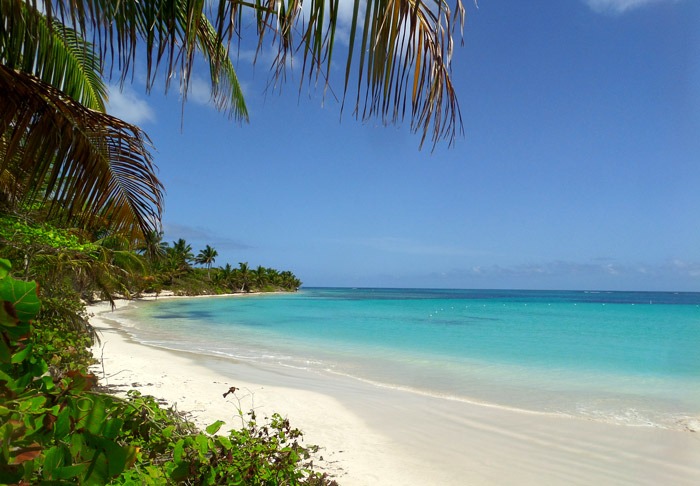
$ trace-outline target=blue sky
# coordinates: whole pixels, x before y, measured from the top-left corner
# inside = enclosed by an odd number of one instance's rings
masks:
[[[237,63],[250,113],[250,124],[241,126],[209,107],[204,72],[197,74],[183,117],[175,88],[166,97],[157,89],[149,96],[138,82],[112,94],[110,111],[145,128],[156,146],[155,159],[167,191],[164,226],[168,242],[183,236],[197,251],[209,243],[220,252],[215,265],[243,262],[291,270],[308,286],[352,286],[700,291],[700,2],[693,0],[543,0],[535,2],[480,1],[478,7],[466,0],[465,46],[455,49],[453,75],[466,132],[453,148],[418,149],[419,137],[410,133],[409,123],[387,127],[376,121],[361,123],[347,113],[340,116],[340,104],[319,90],[305,89],[298,95],[298,74],[293,73],[281,94],[264,92],[269,73],[263,61],[252,70],[246,54]],[[335,73],[336,91],[341,90],[340,78]]]

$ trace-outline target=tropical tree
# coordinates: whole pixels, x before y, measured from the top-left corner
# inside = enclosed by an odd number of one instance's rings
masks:
[[[234,280],[235,274],[234,270],[228,262],[224,267],[218,269],[217,273],[215,275],[215,281],[219,284],[225,287],[226,289],[233,290],[235,285]]]
[[[239,262],[239,267],[237,270],[237,276],[238,282],[240,286],[240,292],[245,292],[250,291],[251,273],[247,262]]]
[[[155,0],[143,2],[69,0],[0,0],[0,201],[19,212],[38,203],[44,205],[43,215],[85,228],[101,228],[128,234],[132,241],[143,240],[148,232],[159,231],[164,189],[155,174],[148,137],[139,128],[104,113],[105,89],[101,79],[103,67],[111,73],[116,65],[121,84],[132,78],[137,65],[146,67],[146,89],[150,91],[158,79],[164,79],[166,92],[173,78],[179,81],[182,98],[185,102],[198,51],[209,65],[213,103],[234,118],[247,121],[248,113],[229,53],[241,51],[231,44],[251,37],[258,53],[272,47],[272,87],[284,80],[293,53],[300,53],[301,82],[329,84],[339,37],[346,46],[341,100],[350,102],[353,115],[362,119],[377,117],[386,122],[398,122],[408,115],[413,130],[421,134],[421,146],[429,135],[435,145],[441,138],[452,142],[461,128],[461,117],[450,75],[454,30],[463,24],[465,12],[460,0],[454,0],[454,11],[447,0],[354,0],[350,25],[341,25],[340,0],[312,0],[302,6],[302,0],[218,1]],[[249,23],[256,26],[254,32],[246,27]]]
[[[267,269],[262,266],[258,266],[252,273],[253,281],[258,290],[262,290],[268,284],[268,280]]]
[[[284,271],[280,273],[280,281],[282,287],[288,290],[296,290],[303,284],[292,272],[288,271]]]
[[[194,256],[192,252],[192,247],[184,239],[180,238],[171,245],[166,248],[166,256],[162,261],[158,263],[157,268],[165,283],[171,284],[177,279],[190,272],[192,268],[191,264],[194,260]]]
[[[179,238],[178,240],[173,242],[172,246],[168,250],[168,251],[172,258],[180,264],[180,265],[185,266],[189,269],[191,262],[194,261],[194,256],[192,252],[192,246],[186,242],[183,238]]]
[[[89,31],[99,38],[105,25],[78,23],[71,9],[120,11],[108,21],[121,22],[115,38],[120,38],[143,19],[129,14],[129,5],[120,10],[117,2],[101,2],[97,5],[86,2],[39,2],[42,10],[36,9],[37,1],[0,0],[0,143],[0,201],[10,210],[22,211],[38,202],[44,206],[45,217],[58,218],[74,227],[107,227],[110,231],[128,233],[132,241],[143,240],[145,234],[159,231],[162,208],[163,188],[155,173],[148,137],[137,127],[104,113],[106,89],[101,77],[107,45],[100,40],[96,49],[82,38]],[[189,49],[198,48],[210,62],[215,101],[220,108],[229,107],[232,115],[247,119],[247,113],[233,67],[220,42],[216,42],[213,28],[203,13],[195,21],[198,27],[186,41]],[[180,9],[177,4],[169,13],[178,19],[171,22],[171,38],[163,44],[181,42],[174,29],[187,20],[179,17]],[[141,26],[139,33],[152,38],[156,32]],[[122,82],[131,68],[128,58],[122,72]],[[125,54],[119,41],[117,51]],[[160,2],[160,9],[169,2]]]
[[[247,120],[247,112],[228,52],[239,52],[230,44],[250,38],[259,55],[265,48],[272,48],[273,87],[284,80],[293,53],[300,52],[301,81],[329,83],[338,43],[346,45],[342,98],[346,99],[351,91],[355,93],[351,111],[359,118],[378,117],[387,122],[401,121],[408,112],[412,129],[422,134],[421,144],[429,134],[434,143],[441,139],[452,141],[461,129],[461,117],[450,75],[454,30],[463,26],[465,10],[460,0],[386,0],[378,1],[352,0],[352,18],[343,23],[339,0],[311,0],[302,4],[302,0],[214,0],[210,1],[156,0],[141,2],[58,0],[0,0],[2,14],[0,47],[11,46],[9,53],[21,58],[32,57],[22,53],[36,53],[35,59],[47,62],[43,54],[53,45],[41,43],[37,50],[28,50],[23,44],[26,39],[38,39],[41,28],[34,20],[38,11],[27,6],[39,4],[47,20],[76,28],[77,34],[93,38],[102,61],[120,68],[119,78],[124,83],[133,72],[138,60],[145,57],[147,90],[151,89],[157,79],[164,78],[166,90],[174,78],[180,82],[180,91],[186,99],[191,74],[194,69],[195,51],[200,51],[209,63],[212,83],[212,97],[217,106],[237,118]],[[255,31],[245,28],[250,24],[255,25]],[[34,66],[28,59],[23,66]]]
[[[160,231],[149,231],[144,236],[144,240],[141,245],[137,248],[137,252],[145,256],[150,263],[155,264],[165,258],[169,244],[163,241],[164,232]]]
[[[214,263],[215,259],[218,255],[218,253],[215,249],[208,245],[204,249],[199,252],[195,259],[196,264],[205,265],[207,269],[207,273],[209,280],[211,280],[211,276],[210,272],[212,264]]]
[[[5,209],[23,213],[38,202],[44,206],[44,217],[89,229],[108,227],[113,231],[128,233],[132,239],[138,239],[144,232],[158,227],[162,208],[162,186],[155,175],[147,137],[139,128],[104,113],[106,90],[102,77],[100,57],[76,30],[44,15],[27,2],[0,0],[0,163],[0,192]]]

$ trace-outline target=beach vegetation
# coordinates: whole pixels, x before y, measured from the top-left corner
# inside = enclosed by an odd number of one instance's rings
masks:
[[[0,258],[0,415],[0,483],[5,484],[246,484],[255,485],[294,484],[335,485],[326,475],[313,471],[311,455],[315,448],[302,445],[300,431],[292,427],[287,420],[276,414],[259,425],[253,412],[242,428],[219,434],[223,422],[217,421],[202,431],[198,430],[173,409],[162,408],[155,398],[131,391],[125,399],[99,391],[96,377],[86,369],[94,360],[87,351],[88,335],[66,324],[55,312],[58,302],[50,302],[47,309],[39,298],[37,283],[12,278],[10,261]],[[62,304],[79,305],[78,301],[63,298]]]
[[[200,251],[195,259],[195,262],[200,265],[204,265],[207,269],[207,275],[210,280],[211,278],[211,267],[215,260],[218,255],[218,253],[215,249],[208,245],[204,249]]]

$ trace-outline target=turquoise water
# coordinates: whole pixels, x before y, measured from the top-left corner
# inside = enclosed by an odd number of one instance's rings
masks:
[[[136,339],[154,345],[247,361],[343,375],[379,385],[440,397],[537,412],[569,415],[629,425],[654,426],[677,429],[696,428],[700,417],[700,293],[484,291],[364,289],[305,289],[298,293],[226,298],[166,300],[137,304],[120,313],[120,320]]]

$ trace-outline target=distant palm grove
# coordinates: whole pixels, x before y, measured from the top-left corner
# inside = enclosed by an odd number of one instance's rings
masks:
[[[228,263],[222,267],[212,267],[219,253],[208,244],[195,256],[191,246],[183,239],[179,239],[171,244],[159,241],[161,235],[154,235],[151,248],[158,248],[155,252],[149,250],[148,245],[142,249],[142,255],[148,255],[151,273],[146,279],[148,283],[145,287],[146,291],[157,292],[165,288],[181,294],[289,291],[296,291],[303,283],[290,271],[282,271],[261,266],[250,268],[247,262],[240,262],[236,268]],[[193,268],[193,264],[199,265],[204,268]]]

